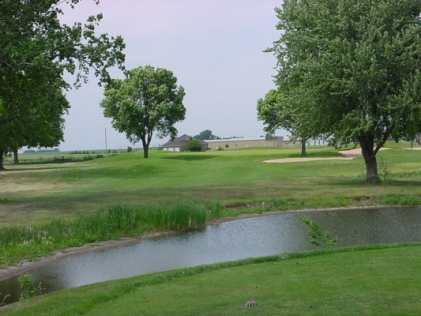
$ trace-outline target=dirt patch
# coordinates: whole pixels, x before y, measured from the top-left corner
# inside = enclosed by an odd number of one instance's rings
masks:
[[[354,159],[354,158],[362,156],[361,148],[356,148],[354,149],[338,151],[343,157]]]
[[[359,203],[368,203],[372,201],[372,198],[369,196],[360,196],[352,198],[353,201]]]

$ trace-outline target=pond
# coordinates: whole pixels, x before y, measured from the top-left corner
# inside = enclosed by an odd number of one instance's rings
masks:
[[[339,237],[339,246],[346,246],[368,244],[380,244],[421,241],[421,207],[405,208],[367,209],[286,213],[261,216],[233,221],[207,226],[206,230],[146,239],[133,244],[71,256],[57,262],[37,268],[28,272],[33,275],[36,283],[41,282],[43,287],[49,292],[110,280],[169,270],[227,261],[313,249],[317,247],[309,243],[308,227],[297,218],[302,215],[308,216],[325,230],[330,231],[332,237]],[[11,294],[7,302],[18,301],[20,290],[17,276],[0,282],[0,295]]]

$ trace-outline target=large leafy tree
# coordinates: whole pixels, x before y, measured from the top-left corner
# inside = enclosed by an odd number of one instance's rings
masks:
[[[219,137],[215,135],[213,135],[212,131],[207,129],[201,132],[193,137],[195,139],[202,140],[206,140],[219,139]]]
[[[115,66],[123,68],[124,56],[122,52],[125,46],[121,37],[110,37],[106,34],[96,35],[95,29],[102,18],[101,14],[89,17],[86,23],[75,23],[71,25],[62,24],[58,18],[63,12],[63,6],[69,5],[73,7],[81,0],[70,0],[65,2],[60,0],[0,0],[0,98],[1,102],[0,117],[0,150],[4,151],[15,145],[17,139],[22,140],[28,132],[28,128],[16,129],[10,132],[10,128],[19,126],[24,127],[47,126],[43,124],[28,125],[23,123],[42,116],[44,121],[48,118],[57,118],[56,113],[62,113],[67,110],[67,102],[50,102],[57,99],[57,95],[62,94],[64,90],[70,88],[70,84],[63,79],[65,72],[75,75],[74,85],[78,87],[87,80],[90,69],[94,69],[94,74],[99,77],[99,84],[109,81],[108,68]],[[58,121],[52,120],[49,125],[57,125]],[[48,102],[50,109],[46,106]]]
[[[53,93],[51,89],[50,93],[42,98],[34,99],[29,106],[25,107],[25,111],[20,111],[19,117],[9,120],[4,121],[0,126],[0,143],[2,146],[0,149],[5,153],[13,150],[16,165],[18,162],[17,153],[19,148],[24,146],[35,147],[47,147],[58,146],[63,139],[64,131],[64,120],[63,116],[67,111],[70,106],[64,94],[59,90]],[[1,158],[0,160],[0,170],[4,169]],[[2,107],[0,104],[0,118]]]
[[[15,164],[19,163],[18,160],[18,149],[24,146],[33,147],[51,147],[58,146],[64,139],[64,115],[70,106],[65,96],[60,90],[55,95],[51,93],[49,99],[43,100],[43,103],[32,107],[31,111],[21,119],[11,122],[18,126],[9,129],[15,132],[16,136],[15,140],[15,146],[11,146],[14,153]]]
[[[305,128],[308,125],[302,123],[305,122],[305,118],[299,119],[303,116],[296,112],[297,108],[294,105],[294,100],[289,100],[284,97],[283,93],[279,90],[272,89],[267,93],[263,99],[259,99],[257,103],[258,120],[262,121],[265,125],[264,130],[267,134],[273,135],[277,129],[283,129],[289,132],[293,141],[300,140],[301,144],[301,156],[306,156],[306,143],[311,136],[309,130]]]
[[[182,102],[185,94],[183,86],[177,86],[177,79],[171,71],[161,68],[156,68],[149,66],[136,68],[128,72],[125,80],[113,79],[110,83],[105,86],[104,98],[100,104],[104,109],[104,116],[112,119],[112,124],[114,128],[120,132],[124,132],[129,140],[134,144],[141,141],[144,149],[144,158],[148,158],[149,146],[154,132],[156,131],[159,139],[169,135],[173,139],[177,134],[177,130],[174,126],[174,124],[185,119],[186,110]]]
[[[417,0],[285,0],[282,7],[275,9],[279,20],[277,28],[283,32],[270,50],[277,56],[278,64],[277,84],[282,93],[290,99],[300,99],[295,105],[300,113],[306,113],[308,128],[316,134],[330,134],[336,146],[359,143],[366,166],[366,182],[379,182],[376,155],[387,139],[392,138],[396,141],[403,138],[414,139],[421,129],[421,1]]]

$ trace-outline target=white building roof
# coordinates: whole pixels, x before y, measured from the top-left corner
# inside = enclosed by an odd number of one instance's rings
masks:
[[[261,140],[265,140],[265,138],[232,138],[230,139],[222,139],[210,140],[206,140],[204,141],[210,143],[215,142],[228,142],[245,141],[250,141]]]

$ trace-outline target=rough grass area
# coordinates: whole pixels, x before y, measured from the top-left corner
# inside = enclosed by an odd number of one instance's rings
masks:
[[[56,250],[72,247],[77,247],[89,243],[130,236],[138,236],[153,231],[182,231],[199,230],[205,228],[206,219],[219,218],[219,201],[214,201],[207,206],[203,201],[190,199],[142,206],[124,205],[126,204],[112,205],[95,210],[78,213],[72,220],[58,217],[52,220],[30,224],[15,224],[3,227],[0,233],[0,268],[5,268],[25,260],[33,261],[47,255]]]
[[[290,254],[231,262],[172,271],[92,285],[49,294],[6,306],[0,309],[2,316],[30,315],[201,315],[383,315],[421,315],[421,300],[419,288],[419,281],[421,277],[421,244],[394,246],[364,246]],[[256,301],[259,306],[247,308],[243,305],[250,300]]]

